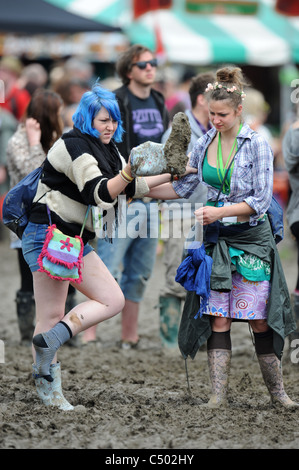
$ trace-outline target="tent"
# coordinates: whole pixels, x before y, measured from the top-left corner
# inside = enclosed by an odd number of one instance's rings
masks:
[[[109,25],[104,22],[96,21],[66,10],[43,0],[0,0],[0,7],[1,11],[0,20],[0,32],[23,33],[34,34],[43,33],[67,33],[90,32],[109,32],[120,31],[119,26]]]
[[[175,0],[169,1],[170,7],[147,12],[134,19],[133,8],[138,2],[131,0],[46,0],[53,4],[60,4],[68,11],[85,16],[96,21],[102,21],[107,24],[121,26],[131,43],[141,43],[155,50],[157,45],[157,37],[160,36],[166,58],[171,62],[189,65],[207,65],[226,62],[260,66],[279,66],[291,63],[299,63],[299,17],[289,18],[275,11],[275,0],[257,0],[258,9],[256,14],[203,14],[188,11],[186,5],[192,3],[196,5],[196,0]]]

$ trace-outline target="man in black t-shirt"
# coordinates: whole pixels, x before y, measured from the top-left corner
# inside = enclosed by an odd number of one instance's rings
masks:
[[[134,146],[136,146],[150,140],[150,141],[160,143],[161,141],[161,137],[164,131],[164,127],[161,114],[152,95],[144,99],[138,98],[129,91],[129,99],[132,111],[134,142]]]
[[[142,46],[135,45],[123,53],[116,65],[116,69],[118,74],[122,80],[123,86],[115,90],[122,116],[123,124],[126,131],[122,143],[118,144],[120,152],[126,160],[128,159],[132,148],[148,140],[159,143],[165,130],[169,127],[169,118],[163,95],[152,88],[156,75],[157,62],[150,50]]]

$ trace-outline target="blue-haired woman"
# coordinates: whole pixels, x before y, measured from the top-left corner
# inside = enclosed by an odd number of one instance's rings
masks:
[[[69,281],[57,281],[39,271],[38,258],[44,243],[49,222],[47,207],[50,211],[51,221],[62,232],[71,236],[79,235],[89,205],[98,207],[104,211],[115,209],[118,195],[123,193],[129,197],[139,197],[139,193],[144,193],[147,186],[143,178],[133,179],[131,175],[130,163],[126,163],[118,151],[114,142],[121,141],[123,130],[119,108],[114,94],[96,83],[91,91],[84,94],[73,117],[74,126],[72,130],[62,135],[50,150],[45,161],[43,175],[39,183],[34,206],[22,238],[22,248],[25,259],[33,273],[34,291],[36,306],[36,325],[33,340],[33,374],[38,395],[46,405],[55,406],[64,410],[70,410],[74,407],[64,398],[61,386],[61,371],[56,352],[61,345],[80,332],[121,312],[124,304],[124,297],[118,285],[102,261],[88,243],[95,235],[92,215],[90,211],[82,236],[84,244],[82,278],[82,282],[73,286],[86,296],[85,301],[75,306],[68,314],[64,316]]]

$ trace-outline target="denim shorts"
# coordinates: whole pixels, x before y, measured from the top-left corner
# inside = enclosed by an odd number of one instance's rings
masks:
[[[48,224],[37,224],[29,222],[24,231],[22,238],[22,250],[24,258],[30,268],[31,272],[35,272],[39,269],[38,258],[42,250],[45,241]],[[85,256],[94,249],[87,243],[84,247],[83,256]]]

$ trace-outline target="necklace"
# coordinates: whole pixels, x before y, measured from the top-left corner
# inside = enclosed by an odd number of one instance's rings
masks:
[[[237,136],[235,138],[229,154],[228,158],[224,167],[223,166],[223,160],[221,142],[221,133],[219,132],[218,138],[217,159],[217,172],[220,183],[222,183],[223,180],[225,176],[225,173],[231,159],[232,154],[236,150],[237,146]],[[230,190],[230,180],[234,165],[234,161],[231,166],[227,180],[224,184],[224,188],[223,188],[225,193],[228,194]],[[237,134],[238,135],[242,127],[242,123],[241,123]]]

